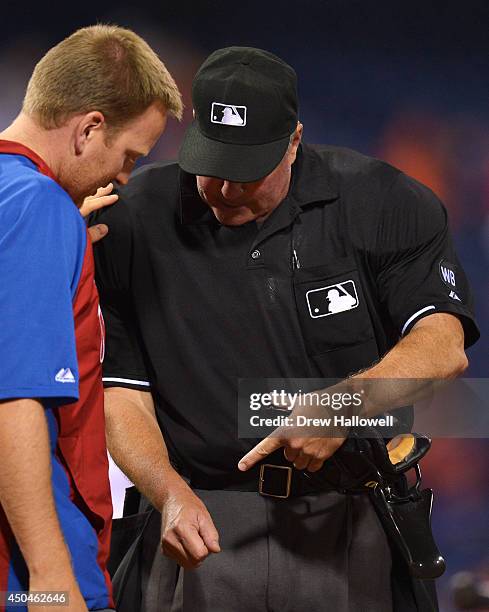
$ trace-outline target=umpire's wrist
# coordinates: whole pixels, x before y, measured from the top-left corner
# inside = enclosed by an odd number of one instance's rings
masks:
[[[159,487],[150,498],[151,502],[157,510],[161,512],[163,507],[170,497],[176,492],[188,489],[189,485],[181,475],[170,465],[168,465],[161,477]]]

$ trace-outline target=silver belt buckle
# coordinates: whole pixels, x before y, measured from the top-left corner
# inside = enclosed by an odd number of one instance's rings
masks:
[[[289,497],[291,488],[292,471],[292,467],[270,464],[263,464],[260,466],[259,487],[259,492],[261,495],[285,499]],[[265,476],[265,469],[271,469],[286,470],[287,472],[285,487],[285,494],[281,494],[271,493],[264,490]]]

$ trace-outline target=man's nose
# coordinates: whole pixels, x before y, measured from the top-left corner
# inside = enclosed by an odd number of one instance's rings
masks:
[[[243,188],[241,183],[234,182],[228,181],[223,181],[223,184],[221,188],[221,192],[224,198],[231,201],[241,196],[243,192]]]

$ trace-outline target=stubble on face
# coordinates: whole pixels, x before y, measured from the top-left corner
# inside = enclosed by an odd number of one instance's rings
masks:
[[[59,182],[71,196],[77,206],[81,206],[85,197],[95,194],[98,188],[106,185],[110,182],[116,180],[122,184],[126,183],[138,157],[147,156],[166,127],[166,110],[160,102],[155,102],[140,115],[115,132],[108,132],[106,127],[90,150],[90,154],[80,157],[70,157],[62,164],[61,171],[58,175]]]
[[[57,176],[59,183],[67,192],[78,207],[82,205],[83,201],[87,196],[94,195],[99,187],[107,185],[114,177],[113,169],[108,168],[108,160],[110,160],[110,150],[105,140],[98,145],[97,150],[92,150],[89,156],[84,157],[68,156],[61,162]]]
[[[98,188],[106,185],[114,179],[114,174],[103,170],[106,163],[106,157],[102,152],[95,157],[89,160],[69,165],[63,169],[62,177],[60,181],[63,187],[69,194],[77,206],[80,207],[87,196],[94,195]]]

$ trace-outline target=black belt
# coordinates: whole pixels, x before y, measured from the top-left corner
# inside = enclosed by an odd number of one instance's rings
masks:
[[[195,489],[220,490],[228,490],[257,492],[261,495],[284,499],[290,497],[295,497],[335,489],[330,484],[313,478],[313,473],[310,478],[305,472],[298,470],[289,462],[284,457],[283,449],[279,449],[270,455],[264,461],[245,472],[241,472],[236,469],[232,474],[211,476],[207,474],[195,473],[189,475],[181,474],[188,480],[191,487]]]
[[[198,473],[186,474],[182,472],[182,476],[187,478],[193,488],[223,490],[256,491],[261,494],[279,498],[285,498],[330,490],[353,493],[363,493],[380,482],[387,484],[398,482],[402,473],[413,467],[427,451],[430,441],[416,434],[416,445],[407,462],[403,461],[395,465],[391,463],[385,441],[378,433],[372,430],[372,438],[364,438],[353,430],[349,437],[336,453],[326,461],[321,469],[313,473],[296,469],[284,456],[283,448],[279,448],[268,456],[260,463],[246,472],[241,472],[236,468],[230,473],[212,476],[207,474]]]

